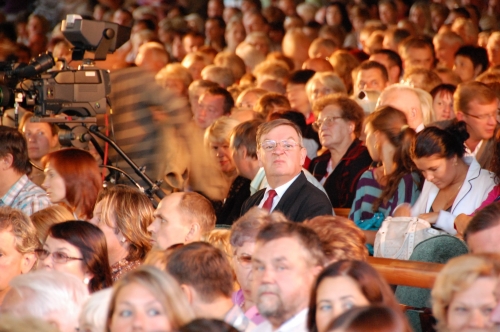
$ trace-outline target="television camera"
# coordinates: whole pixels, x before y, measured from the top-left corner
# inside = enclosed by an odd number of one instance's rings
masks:
[[[95,61],[105,60],[108,53],[112,53],[130,38],[131,29],[111,22],[87,20],[78,15],[68,15],[61,25],[61,30],[66,39],[74,46],[72,50],[72,60],[82,60],[82,64],[76,69],[70,69],[64,60],[56,59],[49,53],[41,55],[27,64],[0,63],[0,117],[6,107],[14,107],[16,127],[18,122],[18,108],[21,106],[33,108],[34,114],[30,121],[54,123],[59,127],[59,140],[62,145],[83,148],[91,141],[103,158],[104,153],[97,143],[96,136],[112,146],[117,152],[134,170],[150,188],[144,190],[126,173],[112,166],[107,167],[122,173],[149,196],[157,195],[161,198],[163,193],[159,187],[159,181],[153,183],[142,170],[110,139],[99,131],[97,124],[97,116],[106,114],[109,103],[107,97],[111,91],[109,71],[95,67]],[[58,61],[63,61],[63,68],[59,70],[51,70]]]

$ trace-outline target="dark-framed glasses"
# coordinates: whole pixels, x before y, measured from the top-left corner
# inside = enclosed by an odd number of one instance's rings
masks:
[[[83,260],[83,258],[70,257],[65,253],[57,251],[52,253],[45,249],[36,249],[35,252],[39,260],[44,260],[49,256],[51,255],[54,263],[58,263],[62,264],[66,263],[71,260]]]
[[[498,113],[498,111],[495,111],[495,112],[488,114],[478,115],[474,115],[469,113],[461,112],[464,114],[473,118],[483,121],[488,120],[491,118],[495,119],[496,120]]]
[[[327,127],[331,127],[335,122],[337,119],[341,119],[344,117],[334,116],[329,116],[331,117],[327,117],[320,119],[316,120],[312,125],[312,126],[315,131],[319,131],[320,128],[324,125]]]
[[[292,140],[284,140],[280,141],[270,140],[265,140],[265,141],[261,143],[261,147],[264,151],[269,152],[273,151],[278,147],[276,146],[281,146],[282,150],[289,151],[293,149],[297,146],[301,145]]]

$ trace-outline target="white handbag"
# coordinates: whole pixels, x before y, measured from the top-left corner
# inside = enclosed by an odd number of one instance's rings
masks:
[[[435,236],[448,233],[444,231],[432,228],[428,221],[415,217],[386,217],[376,235],[374,246],[374,256],[379,257],[404,260],[408,260],[417,244],[425,240]]]

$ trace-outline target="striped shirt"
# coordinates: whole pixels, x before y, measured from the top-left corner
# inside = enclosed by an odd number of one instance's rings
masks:
[[[350,213],[349,218],[358,224],[364,221],[372,218],[375,214],[372,209],[374,201],[382,195],[382,188],[379,183],[375,180],[373,168],[372,170],[365,171],[359,180],[357,186],[356,195]],[[390,215],[399,204],[406,203],[414,204],[420,193],[418,186],[419,178],[416,173],[409,173],[402,178],[393,196],[388,200],[387,204],[381,204],[378,210],[381,213],[386,217]]]
[[[19,209],[28,216],[51,205],[51,203],[45,191],[30,181],[27,175],[23,175],[9,190],[0,200],[0,206],[9,206],[15,209]]]
[[[162,153],[158,150],[161,138],[161,124],[154,118],[152,107],[158,111],[168,115],[168,121],[171,126],[188,121],[191,115],[186,115],[185,110],[190,111],[187,107],[187,101],[176,97],[170,92],[156,84],[154,75],[139,67],[131,67],[112,72],[110,76],[112,87],[109,97],[113,108],[113,114],[112,118],[114,129],[114,140],[123,151],[140,167],[144,167],[146,174],[154,181],[161,177],[159,166]],[[144,186],[145,182],[137,176],[129,165],[110,148],[110,158],[122,169]]]

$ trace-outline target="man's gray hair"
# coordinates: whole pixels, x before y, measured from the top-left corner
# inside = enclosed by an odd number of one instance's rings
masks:
[[[67,321],[71,320],[75,322],[75,329],[78,325],[78,318],[82,306],[89,296],[87,286],[75,276],[66,273],[54,271],[40,271],[42,270],[17,276],[10,283],[11,288],[7,294],[6,300],[11,292],[15,292],[22,301],[16,301],[16,303],[10,305],[8,301],[4,301],[0,311],[3,313],[9,313],[16,316],[32,316],[44,319],[51,313],[60,313],[62,320]]]
[[[99,291],[92,294],[85,303],[82,308],[79,318],[79,325],[80,331],[106,331],[106,327],[107,317],[111,300],[113,290],[111,287]]]

